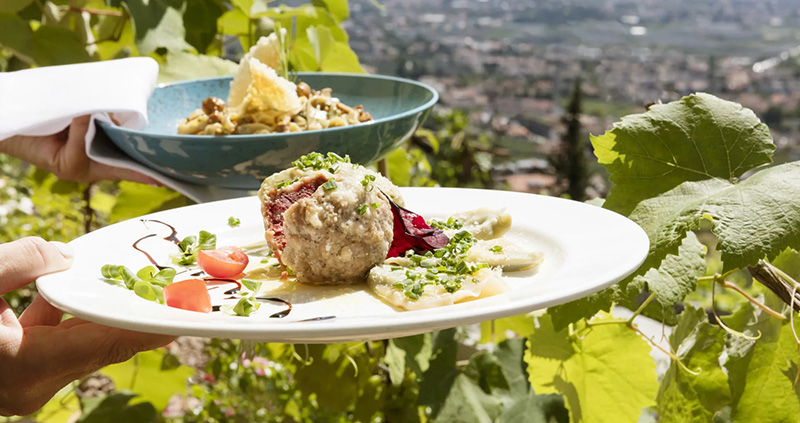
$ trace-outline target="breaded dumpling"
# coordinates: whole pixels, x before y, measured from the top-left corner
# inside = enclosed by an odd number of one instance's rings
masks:
[[[347,284],[364,282],[370,269],[385,260],[393,237],[393,215],[386,195],[401,201],[399,190],[384,177],[364,167],[347,163],[337,163],[334,169],[305,169],[291,168],[265,179],[259,192],[265,224],[265,238],[279,260],[291,270],[300,282],[324,284]]]

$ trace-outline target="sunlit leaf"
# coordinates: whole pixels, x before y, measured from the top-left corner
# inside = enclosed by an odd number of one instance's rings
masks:
[[[655,105],[646,113],[626,116],[612,130],[591,139],[599,162],[607,168],[614,185],[603,207],[630,217],[644,228],[651,240],[650,254],[639,272],[659,265],[665,256],[676,251],[687,231],[699,228],[699,222],[709,215],[713,220],[713,231],[717,238],[725,270],[745,267],[766,256],[775,257],[788,243],[800,249],[800,165],[792,163],[760,171],[739,183],[739,179],[746,172],[770,162],[775,147],[768,129],[750,110],[707,94],[695,94],[664,105]]]
[[[312,0],[312,4],[315,6],[321,7],[325,9],[333,15],[337,19],[341,22],[347,20],[350,14],[349,9],[348,0]]]
[[[45,66],[67,64],[85,62],[91,59],[85,48],[84,44],[78,37],[76,33],[65,28],[53,26],[43,25],[33,33],[34,58],[38,65]]]
[[[703,423],[711,421],[714,415],[731,401],[731,396],[727,376],[722,370],[719,360],[725,344],[725,333],[720,327],[709,325],[705,311],[690,306],[682,312],[680,319],[670,338],[670,345],[687,368],[700,374],[691,374],[680,368],[676,362],[671,362],[669,369],[662,379],[657,399],[659,414],[659,422],[690,423]]]
[[[161,47],[165,48],[170,51],[177,51],[194,50],[193,46],[185,41],[185,31],[182,14],[184,5],[180,0],[123,0],[130,12],[134,22],[135,36],[137,46],[141,54],[146,55]]]
[[[757,341],[739,340],[728,349],[729,358],[725,365],[729,375],[728,380],[733,398],[732,411],[733,423],[795,422],[800,414],[800,400],[793,381],[797,373],[798,348],[790,325],[766,314],[759,308],[748,302],[727,321],[735,330],[755,334],[760,331],[761,336]],[[769,293],[767,304],[773,307],[783,304]]]
[[[548,314],[539,318],[539,327],[533,332],[525,355],[531,387],[538,393],[558,393],[564,396],[573,421],[589,423],[614,423],[624,421],[636,421],[644,408],[653,405],[658,386],[654,363],[649,354],[650,346],[643,338],[623,324],[604,324],[581,330],[580,336],[570,336],[568,329],[556,331]],[[609,319],[609,315],[604,315],[599,321]]]
[[[83,413],[76,423],[103,423],[107,422],[124,423],[143,423],[156,422],[157,418],[156,410],[153,405],[147,402],[143,403],[130,404],[128,403],[138,395],[131,393],[122,391],[112,393],[99,397],[83,398],[82,403]]]
[[[34,39],[33,32],[28,24],[17,16],[10,13],[0,13],[0,25],[3,29],[0,33],[0,45],[12,49],[15,54],[21,55],[28,60],[33,60],[34,52]]]
[[[166,63],[159,68],[159,82],[168,82],[189,79],[231,75],[236,72],[238,65],[234,62],[224,59],[212,56],[198,55],[186,52],[169,52],[166,58]]]
[[[217,33],[217,19],[222,15],[225,10],[214,0],[194,0],[188,2],[183,17],[183,22],[186,33],[185,39],[190,44],[199,52],[205,52],[214,40]]]
[[[119,183],[120,191],[116,203],[111,212],[110,219],[112,223],[143,215],[158,210],[172,200],[183,198],[182,195],[170,189],[161,187],[157,187],[129,182],[123,181]]]
[[[175,394],[186,395],[187,379],[194,374],[194,369],[184,366],[167,371],[160,369],[165,351],[155,350],[139,353],[128,361],[103,368],[100,372],[112,379],[118,390],[128,390],[138,394],[137,401],[152,403],[157,410],[163,410],[166,406],[170,397]]]
[[[66,423],[74,418],[75,414],[81,411],[81,406],[79,398],[75,393],[73,385],[71,384],[64,387],[47,402],[35,415],[35,421],[43,423]]]
[[[0,13],[16,13],[31,4],[34,0],[3,0],[0,4]],[[5,32],[9,28],[4,27],[3,27]]]
[[[534,321],[532,316],[528,315],[519,315],[515,316],[483,322],[481,324],[481,343],[499,343],[505,340],[509,331],[519,336],[526,336],[530,334],[534,328]]]
[[[217,24],[221,33],[228,35],[247,35],[249,30],[250,21],[247,15],[239,9],[237,8],[226,12],[217,20]],[[246,48],[248,46],[242,46]]]

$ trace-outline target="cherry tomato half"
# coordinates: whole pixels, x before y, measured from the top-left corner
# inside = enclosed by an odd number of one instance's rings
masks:
[[[199,312],[208,313],[212,311],[211,299],[207,289],[205,281],[198,279],[191,279],[182,281],[175,282],[166,286],[163,290],[164,300],[168,306],[181,309]]]
[[[245,268],[249,261],[248,257],[239,247],[227,246],[212,250],[202,250],[198,252],[197,262],[201,269],[211,276],[219,278],[229,278],[240,274]]]

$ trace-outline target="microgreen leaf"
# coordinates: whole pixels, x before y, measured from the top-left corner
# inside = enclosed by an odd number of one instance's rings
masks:
[[[262,284],[262,282],[249,279],[242,279],[241,282],[243,286],[253,293],[258,293]]]
[[[242,316],[248,316],[259,309],[260,303],[253,297],[249,296],[245,296],[241,298],[231,310],[235,315]]]

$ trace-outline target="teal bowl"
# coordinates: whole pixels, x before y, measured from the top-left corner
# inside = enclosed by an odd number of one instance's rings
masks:
[[[210,96],[227,99],[231,77],[222,77],[185,81],[162,85],[156,88],[148,103],[148,126],[140,130],[127,129],[104,122],[97,122],[116,146],[136,161],[154,170],[179,180],[201,184],[238,189],[258,189],[263,178],[288,167],[300,156],[311,152],[347,154],[354,163],[369,164],[379,160],[410,137],[427,116],[438,99],[437,91],[424,84],[400,78],[360,74],[314,73],[300,73],[297,78],[315,89],[332,88],[334,97],[351,106],[361,105],[373,116],[374,121],[356,125],[303,132],[254,135],[208,136],[177,134],[177,125]]]

